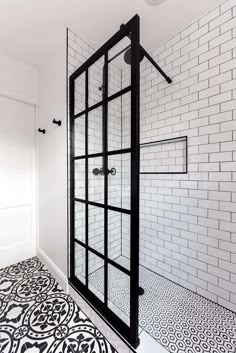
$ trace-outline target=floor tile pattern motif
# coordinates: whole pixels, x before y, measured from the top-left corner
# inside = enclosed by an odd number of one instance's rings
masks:
[[[160,276],[141,266],[140,269],[140,285],[145,289],[145,294],[140,297],[139,325],[162,345],[172,353],[235,353],[236,351],[236,314],[198,295]],[[126,278],[122,278],[122,273],[117,277],[115,272],[109,276],[112,280],[111,287],[110,300],[122,311],[128,315],[129,302],[127,296],[123,294],[127,291],[128,285]],[[90,281],[98,290],[103,291],[103,286],[102,271],[99,270],[90,277]],[[119,289],[123,287],[124,291]]]
[[[55,280],[39,260],[35,257],[9,267],[0,270],[0,353],[112,353],[116,353],[115,350],[69,296],[64,293]]]

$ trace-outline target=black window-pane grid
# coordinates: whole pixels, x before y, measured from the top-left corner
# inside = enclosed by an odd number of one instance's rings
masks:
[[[125,148],[127,149],[123,149],[117,150],[107,151],[107,153],[102,153],[104,152],[99,153],[89,154],[87,156],[85,155],[79,156],[75,156],[74,155],[73,160],[78,160],[85,159],[86,157],[90,158],[103,157],[107,155],[108,156],[110,156],[120,154],[131,153],[131,148]]]
[[[100,258],[104,260],[104,264],[106,262],[112,265],[118,269],[122,272],[128,275],[129,277],[131,274],[131,272],[127,269],[123,267],[124,266],[118,264],[118,263],[94,249],[88,245],[87,245],[81,241],[75,238],[74,241],[74,242],[78,244],[84,248],[87,250],[85,251],[89,251],[91,252]]]
[[[74,114],[74,119],[78,119],[77,118],[86,114],[92,111],[93,110],[98,108],[105,104],[106,104],[122,96],[131,91],[131,86],[127,86],[129,87],[123,89],[109,97],[105,98],[101,101],[90,107],[88,107],[84,110],[76,114]]]
[[[114,211],[119,213],[131,215],[131,210],[114,206],[101,204],[96,202],[83,200],[84,199],[74,198],[74,201],[80,203],[86,204],[92,206],[102,208],[107,208],[109,210]]]
[[[74,119],[83,115],[85,116],[85,156],[73,156],[74,164],[76,159],[85,160],[85,177],[86,191],[85,200],[81,200],[74,198],[74,201],[84,203],[86,207],[85,210],[86,219],[85,226],[86,229],[85,244],[81,243],[80,245],[86,249],[85,263],[86,286],[88,289],[88,252],[89,250],[104,260],[106,274],[108,270],[106,265],[109,263],[116,266],[116,263],[108,258],[108,249],[107,245],[108,240],[108,236],[105,234],[104,240],[105,256],[103,256],[95,250],[89,247],[88,242],[88,206],[91,205],[96,207],[105,208],[104,227],[107,234],[107,212],[109,210],[118,212],[122,214],[127,214],[131,215],[131,211],[121,208],[109,206],[107,198],[108,184],[108,179],[106,173],[104,176],[104,204],[95,203],[88,201],[88,186],[89,182],[88,169],[88,158],[104,157],[104,166],[108,164],[108,155],[131,153],[131,148],[112,151],[107,151],[107,123],[108,113],[107,108],[108,102],[110,102],[125,94],[131,90],[131,85],[108,97],[108,72],[107,68],[108,58],[107,52],[105,55],[105,87],[104,91],[106,91],[102,100],[91,107],[88,106],[89,94],[88,68],[85,72],[85,104],[86,108],[81,112],[74,115]],[[103,151],[102,153],[90,154],[88,152],[88,126],[89,112],[103,105],[104,113],[104,132]],[[105,275],[104,292],[105,302],[107,305],[107,298],[108,294],[107,287],[107,275]],[[126,269],[121,266],[121,271],[128,274]],[[74,240],[78,242],[77,239]]]
[[[87,69],[88,69],[96,62],[104,56],[104,52],[110,50],[121,41],[124,37],[128,36],[129,38],[131,33],[134,28],[132,22],[137,21],[138,14],[125,25],[123,23],[120,27],[120,30],[111,38],[96,52],[79,68],[71,75],[71,79],[75,80]]]
[[[130,328],[122,322],[113,312],[109,310],[107,306],[104,306],[104,303],[100,303],[102,308],[101,312],[104,312],[106,318],[111,319],[111,322],[115,322],[119,332],[125,337],[127,341],[135,347],[138,345],[137,313],[138,311],[137,307],[138,297],[137,293],[138,283],[138,272],[134,265],[138,260],[137,254],[138,244],[134,240],[133,235],[131,238],[131,242],[133,242],[134,249],[132,252],[133,263],[131,267],[130,275],[131,281],[131,293],[133,293],[133,303],[131,306],[131,322]],[[131,41],[133,45],[131,49],[133,52],[132,58],[138,57],[139,39],[139,19],[137,15],[126,25],[122,25],[120,31],[111,38],[111,43],[107,42],[99,51],[99,54],[96,53],[70,77],[70,81],[75,80],[78,76],[92,65],[94,61],[101,57],[100,52],[104,53],[109,50],[125,36],[129,33],[131,33]],[[137,120],[136,115],[136,110],[134,102],[139,102],[138,90],[135,84],[138,78],[137,69],[138,65],[138,60],[132,60],[133,69],[132,72],[132,95],[133,99],[131,103],[133,114],[131,117],[132,121]],[[94,298],[91,297],[92,294],[88,288],[84,287],[84,291],[88,294],[88,298],[92,298],[91,301],[97,303],[100,301],[94,296]],[[131,214],[132,216],[131,229],[133,224],[136,217],[136,204],[133,201],[134,209]],[[135,161],[136,148],[140,147],[136,143],[132,149],[133,162]],[[73,274],[72,280],[78,283],[78,287],[84,286],[80,281],[76,279]],[[108,103],[111,97],[100,103],[100,106]],[[71,120],[80,115],[80,113],[76,116],[71,113]],[[131,135],[131,142],[138,142],[133,138],[132,140],[132,133]],[[107,263],[111,263],[113,265],[112,260],[107,259]],[[124,94],[130,90],[131,92],[131,85],[130,88],[121,94]],[[105,159],[109,155],[105,152]],[[86,159],[88,163],[88,154],[86,154]],[[134,178],[137,185],[138,185],[137,178]],[[87,114],[91,109],[86,109]],[[114,99],[120,95],[118,95],[112,97]],[[135,131],[133,137],[138,134]],[[137,194],[135,189],[135,193],[130,193],[133,195]],[[72,236],[72,244],[75,241]],[[135,125],[133,125],[134,130],[136,131]],[[81,111],[81,115],[85,114]],[[109,209],[108,205],[105,209]],[[138,229],[137,226],[133,229]],[[131,169],[133,170],[133,163]],[[95,109],[95,106],[91,107]],[[86,202],[87,206],[88,202]],[[73,165],[73,158],[72,163]]]

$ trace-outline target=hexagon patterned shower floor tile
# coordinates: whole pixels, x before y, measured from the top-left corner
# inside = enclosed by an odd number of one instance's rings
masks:
[[[141,266],[140,267],[140,285],[145,291],[144,295],[140,296],[139,317],[139,325],[160,344],[172,353],[236,353],[236,314],[229,310],[162,277]],[[121,272],[112,268],[110,269],[109,278],[111,279],[109,297],[110,301],[122,312],[127,316],[129,307],[128,297],[126,296],[128,286],[127,279]],[[89,281],[97,290],[102,291],[103,285],[102,277],[103,269],[100,269],[89,276]],[[115,260],[127,268],[127,259],[121,257]]]
[[[43,353],[117,353],[101,333],[86,316],[80,309],[72,299],[61,290],[56,281],[36,257],[0,270],[0,353],[33,353],[31,352]]]

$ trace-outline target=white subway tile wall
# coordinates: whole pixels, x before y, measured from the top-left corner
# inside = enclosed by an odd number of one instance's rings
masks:
[[[141,175],[140,252],[140,263],[151,270],[236,312],[235,280],[236,276],[236,159],[236,81],[236,0],[229,0],[224,3],[189,26],[152,53],[153,57],[174,81],[169,86],[147,61],[141,63],[141,143],[188,135],[188,163],[189,171],[187,175]],[[162,151],[159,158],[150,151],[144,166],[141,159],[142,170],[153,165],[162,172]],[[171,164],[173,155],[166,156],[166,165]],[[170,144],[173,154],[178,151]]]

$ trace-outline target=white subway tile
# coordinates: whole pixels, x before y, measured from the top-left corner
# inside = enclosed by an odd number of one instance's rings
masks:
[[[210,87],[216,85],[220,84],[224,82],[229,81],[232,79],[232,72],[230,71],[228,71],[222,74],[218,75],[217,75],[214,77],[210,78],[209,83],[209,85]]]
[[[217,105],[215,104],[226,102],[231,100],[231,92],[225,92],[220,94],[219,94],[209,98],[209,105]]]
[[[191,52],[195,49],[198,48],[198,40],[196,40],[187,45],[182,48],[181,49],[181,56],[186,54],[187,53]]]
[[[201,99],[212,96],[217,95],[220,93],[220,86],[218,85],[216,86],[214,86],[204,90],[201,90],[199,93],[199,99]],[[201,81],[204,82],[206,81]]]
[[[214,116],[218,115],[217,112],[218,114],[220,110],[220,106],[218,105],[213,105],[215,106],[208,107],[200,110],[199,115],[201,117],[208,116],[209,114],[210,118],[210,119]]]
[[[207,14],[202,17],[199,21],[199,25],[200,27],[208,23],[213,20],[220,15],[220,9],[221,8],[217,7],[215,9],[211,11]]]
[[[204,79],[204,71],[205,73],[207,69],[208,71],[209,65],[208,61],[207,61],[205,62],[204,62],[198,65],[191,69],[190,70],[190,76],[193,76],[197,74],[200,74],[202,78],[200,79],[203,80],[207,78],[208,78],[210,77],[205,77]]]
[[[232,38],[232,33],[233,32],[229,31],[221,35],[216,37],[217,38],[212,39],[209,43],[209,48],[211,49],[224,43],[231,40]],[[222,50],[221,52],[223,52]]]
[[[236,19],[235,17],[230,20],[221,25],[220,29],[221,31],[221,33],[223,33],[236,27]],[[226,13],[226,14],[231,13],[231,11],[227,12]]]
[[[214,284],[208,283],[208,290],[212,293],[217,293],[217,296],[222,297],[224,299],[229,300],[229,292],[226,290],[222,288],[220,288],[217,286],[212,285]]]
[[[220,52],[220,47],[218,47],[220,46],[216,47],[199,56],[199,63],[201,63],[205,61],[209,60],[217,56],[219,56]]]
[[[190,35],[198,30],[199,26],[198,21],[195,22],[186,28],[181,32],[181,39],[185,38],[185,37]]]
[[[216,18],[209,23],[209,29],[211,30],[215,28],[216,27],[218,27],[223,24],[230,19],[231,19],[232,15],[231,10],[230,10],[226,12]],[[221,32],[222,34],[225,30],[222,31],[222,25],[221,27]]]
[[[210,141],[210,143],[214,143],[221,142],[231,141],[232,139],[232,132],[230,131],[228,132],[224,132],[216,134],[210,135],[209,139]]]
[[[230,91],[236,88],[236,79],[234,80],[233,80],[223,83],[220,85],[221,91],[222,92]]]
[[[217,56],[210,60],[209,65],[210,68],[221,64],[226,62],[232,59],[232,52],[230,51],[228,51],[222,54]]]
[[[230,60],[220,65],[220,73],[224,73],[225,72],[233,69],[234,67],[235,69],[236,62],[236,58],[231,60]]]
[[[212,30],[205,34],[199,38],[199,45],[201,45],[207,42],[213,41],[212,40],[212,39],[217,37],[219,38],[220,31],[219,28],[216,28]],[[210,48],[211,50],[211,45]]]
[[[208,51],[208,43],[206,43],[198,47],[190,52],[189,53],[190,60],[191,59],[195,57],[197,57]]]
[[[221,13],[223,13],[228,10],[235,6],[236,6],[236,1],[234,0],[227,0],[229,1],[225,1],[220,7],[220,8]]]
[[[175,51],[182,48],[187,45],[189,44],[189,37],[187,37],[179,41],[175,44],[173,46],[173,51]]]
[[[219,75],[220,71],[218,66],[208,69],[208,67],[202,72],[199,74],[199,81],[202,81],[208,79],[217,75]],[[200,64],[202,65],[207,64],[207,66],[209,65],[207,61],[206,63]]]

